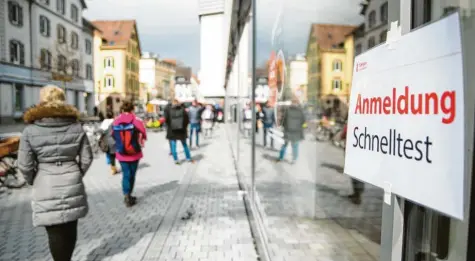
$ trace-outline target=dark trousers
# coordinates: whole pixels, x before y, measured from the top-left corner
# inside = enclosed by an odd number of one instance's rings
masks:
[[[45,226],[48,235],[49,245],[50,251],[54,261],[70,261],[72,257],[76,243],[77,237],[77,221],[73,221],[67,223],[49,226]]]
[[[263,145],[266,146],[267,144],[267,138],[268,134],[270,131],[271,127],[268,127],[264,126],[263,135]],[[270,140],[271,144],[270,146],[273,148],[274,146],[274,140],[272,136],[270,137],[271,141]]]
[[[111,154],[107,154],[109,155],[110,163],[111,166],[114,167],[116,166],[116,158],[115,153],[109,153]]]
[[[122,171],[122,186],[123,194],[126,195],[131,195],[133,191],[135,182],[135,179],[139,161],[128,162],[124,162],[120,161],[120,163]]]

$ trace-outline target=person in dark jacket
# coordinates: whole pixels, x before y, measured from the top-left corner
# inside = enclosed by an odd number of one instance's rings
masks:
[[[185,109],[183,105],[179,103],[179,101],[175,99],[170,107],[165,110],[165,116],[167,127],[167,138],[170,142],[171,152],[176,165],[181,164],[178,160],[177,150],[177,142],[180,141],[184,149],[185,155],[188,162],[194,163],[191,157],[191,153],[186,141],[187,139],[187,130],[189,123],[189,119],[188,114]]]
[[[274,108],[270,106],[272,105],[268,101],[265,106],[264,106],[262,110],[263,114],[263,120],[262,118],[263,124],[263,142],[264,148],[267,144],[267,137],[270,129],[274,127],[275,123],[275,117]],[[271,139],[271,148],[275,147],[274,146],[274,140],[271,136],[270,141]]]
[[[171,136],[169,134],[169,131],[171,131],[171,129],[169,129],[167,124],[166,117],[167,111],[169,111],[172,105],[172,103],[170,102],[164,107],[163,112],[163,117],[165,117],[165,122],[167,134],[166,137],[169,143],[169,148],[170,150],[169,155],[172,156],[172,149],[171,140],[167,137]]]
[[[18,167],[27,181],[32,187],[32,220],[34,226],[45,226],[49,241],[49,248],[54,261],[70,261],[76,244],[78,219],[85,217],[88,212],[88,205],[86,192],[83,179],[93,161],[93,154],[86,134],[79,120],[80,113],[74,106],[66,104],[66,96],[62,88],[50,85],[43,87],[40,91],[40,103],[25,112],[23,118],[27,125],[21,136],[18,157]]]
[[[282,161],[285,157],[286,149],[289,143],[293,144],[292,145],[292,154],[293,158],[292,163],[294,163],[298,158],[299,142],[304,139],[304,135],[303,126],[305,122],[305,116],[302,108],[300,107],[298,98],[293,96],[292,103],[289,107],[285,109],[282,124],[284,128],[284,143],[281,148],[278,161]]]

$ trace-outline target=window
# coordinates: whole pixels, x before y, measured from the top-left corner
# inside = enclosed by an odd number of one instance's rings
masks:
[[[44,37],[49,37],[50,35],[50,22],[48,18],[46,16],[40,15],[40,21],[39,19],[40,25],[40,31],[41,35],[46,36]]]
[[[105,77],[104,82],[104,87],[109,88],[113,88],[115,83],[114,77],[109,75]]]
[[[76,5],[72,4],[71,7],[71,19],[76,22],[78,22],[79,18],[78,11],[78,9]]]
[[[380,33],[380,38],[379,36],[380,43],[385,43],[386,41],[386,39],[387,33],[385,29],[384,31]]]
[[[357,44],[355,47],[355,54],[358,55],[362,53],[362,46],[361,44]]]
[[[342,71],[342,64],[341,60],[335,60],[333,63],[333,71]]]
[[[411,17],[411,29],[413,29],[425,24],[431,21],[432,0],[412,0],[411,3],[411,10],[412,8]]]
[[[21,65],[25,65],[25,55],[24,44],[16,40],[10,40],[9,46],[10,54],[10,62],[16,64]]]
[[[335,90],[341,90],[342,86],[342,84],[341,80],[337,79],[336,79],[332,81],[332,88]]]
[[[376,42],[375,44],[375,38],[372,36],[371,36],[368,41],[368,49],[369,49],[375,46]]]
[[[371,28],[375,26],[376,24],[376,12],[374,10],[369,13],[368,22],[368,27]]]
[[[78,45],[79,37],[77,33],[76,32],[72,32],[71,35],[71,48],[76,50],[77,48],[78,50]]]
[[[14,86],[15,86],[15,104],[14,104],[16,113],[17,112],[21,112],[24,111],[23,100],[23,94],[24,86],[21,84],[16,83]]]
[[[86,54],[91,54],[92,52],[92,44],[90,40],[88,39],[86,39],[85,42],[85,50]]]
[[[76,59],[75,59],[71,61],[71,67],[72,75],[76,77],[79,77],[79,70],[80,72],[79,65],[79,61]]]
[[[383,4],[382,4],[380,8],[380,19],[383,24],[386,24],[388,21],[388,4],[387,2]]]
[[[65,0],[57,0],[57,11],[64,15],[65,13]]]
[[[63,26],[59,24],[57,26],[57,38],[59,43],[65,43],[66,41],[66,28]]]
[[[51,69],[52,55],[50,51],[46,49],[41,49],[40,61],[40,65],[42,69],[50,70]]]
[[[80,93],[79,91],[75,91],[74,94],[74,106],[79,109],[80,109],[79,107],[80,103],[79,105],[80,99]]]
[[[86,71],[86,79],[91,80],[93,79],[92,66],[89,64],[87,64],[85,69]]]
[[[66,73],[67,71],[67,60],[65,56],[61,55],[58,56],[57,65],[57,71],[59,72]]]
[[[113,57],[106,57],[104,60],[104,68],[114,68],[114,61]]]
[[[8,13],[10,23],[17,26],[22,26],[23,24],[23,8],[17,2],[13,1],[8,1]]]

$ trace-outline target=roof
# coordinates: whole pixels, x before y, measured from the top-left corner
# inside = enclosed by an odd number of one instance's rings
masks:
[[[175,59],[171,59],[167,58],[169,59],[162,59],[163,62],[168,63],[175,66],[177,65],[177,61]]]
[[[357,26],[351,25],[347,25],[325,24],[312,24],[312,31],[311,36],[314,36],[320,48],[327,49],[331,49],[345,41],[345,37],[358,27]]]
[[[83,27],[84,26],[98,31],[102,31],[98,28],[88,20],[84,18],[82,18]]]
[[[106,39],[109,45],[127,45],[132,35],[134,28],[136,29],[136,24],[135,20],[120,20],[98,21],[97,20],[92,22],[93,25],[100,30],[103,34],[103,38]]]

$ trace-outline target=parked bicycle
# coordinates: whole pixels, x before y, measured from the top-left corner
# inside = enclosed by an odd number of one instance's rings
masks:
[[[10,136],[8,135],[0,137],[0,186],[14,189],[23,187],[26,183],[26,181],[22,175],[18,170],[17,165],[17,156],[19,145],[20,138],[18,137],[22,134],[17,134]]]

